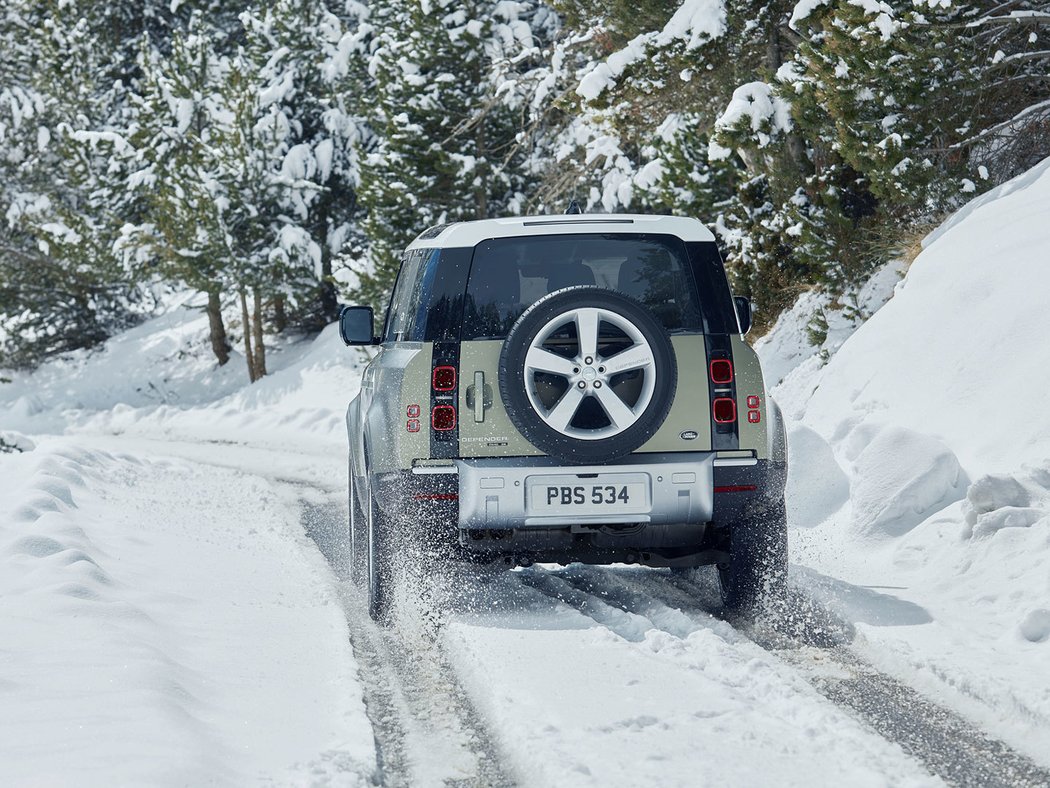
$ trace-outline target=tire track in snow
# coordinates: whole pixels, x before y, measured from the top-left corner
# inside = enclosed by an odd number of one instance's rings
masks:
[[[883,737],[894,742],[948,784],[962,788],[1024,788],[1050,785],[1050,771],[1031,760],[906,684],[874,668],[847,646],[852,639],[852,628],[794,587],[789,594],[788,609],[778,616],[752,624],[734,622],[737,630],[756,644],[800,670],[810,684],[828,699],[851,712]],[[681,598],[680,592],[695,591],[699,597],[708,595],[710,590],[689,579],[654,575],[646,585],[658,594]]]
[[[341,582],[341,593],[367,714],[372,724],[378,770],[371,779],[376,786],[513,786],[517,782],[504,772],[502,758],[460,684],[433,632],[417,636],[410,645],[397,632],[380,629],[370,621],[359,593],[347,579],[348,556],[345,487],[330,478],[328,459],[303,454],[303,465],[292,472],[283,462],[269,463],[270,451],[229,443],[239,451],[219,459],[200,450],[203,442],[139,439],[160,456],[175,456],[206,465],[244,470],[287,494],[288,505],[298,504],[300,522]]]
[[[656,628],[681,639],[696,630],[727,628],[798,670],[819,693],[860,720],[877,733],[897,745],[948,784],[965,788],[991,787],[1018,788],[1050,785],[1050,772],[909,686],[875,669],[848,647],[852,628],[794,589],[787,610],[778,617],[753,624],[737,621],[730,628],[711,588],[692,579],[657,572],[573,567],[552,572],[532,571],[520,574],[523,583],[574,609],[629,641],[638,642],[646,628]]]
[[[341,581],[352,647],[359,664],[366,710],[373,724],[378,764],[376,784],[393,788],[438,785],[461,788],[514,786],[516,782],[502,766],[505,761],[461,685],[450,660],[441,645],[440,623],[428,618],[426,610],[411,610],[387,629],[376,626],[368,616],[360,590],[349,581],[344,507],[333,505],[330,499],[321,505],[301,498],[302,521],[308,535],[315,541]]]
[[[541,570],[537,571],[529,570],[519,574],[520,581],[525,585],[545,595],[558,602],[565,604],[626,640],[633,642],[643,641],[646,632],[655,625],[642,614],[610,605],[590,588],[580,588],[561,575]]]
[[[637,642],[654,627],[680,638],[699,628],[728,628],[797,669],[816,690],[922,763],[932,773],[960,788],[1038,786],[1050,785],[1050,772],[900,681],[877,670],[850,649],[851,627],[794,588],[787,612],[757,625],[725,619],[715,587],[695,577],[652,571],[575,567],[553,571],[538,569],[516,573],[521,584],[570,607],[627,640]],[[515,781],[502,772],[500,755],[440,647],[437,632],[422,633],[412,645],[396,631],[378,630],[367,618],[356,591],[348,593],[348,617],[352,642],[361,662],[366,701],[375,726],[381,785],[420,785],[416,738],[431,746],[435,734],[448,740],[448,726],[458,730],[456,748],[470,752],[474,762],[468,776],[444,780],[449,785],[513,785]],[[332,492],[326,490],[326,506],[303,502],[303,523],[341,578],[345,578],[345,542],[341,539],[342,507],[331,506]],[[447,713],[438,713],[435,702],[440,696]]]

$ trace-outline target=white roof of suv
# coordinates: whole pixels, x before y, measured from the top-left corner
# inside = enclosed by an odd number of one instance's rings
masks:
[[[669,234],[688,242],[715,240],[713,234],[699,220],[684,217],[634,214],[563,214],[491,219],[440,225],[424,232],[409,245],[408,249],[423,248],[457,248],[472,247],[487,239],[521,236],[582,233],[624,233]]]

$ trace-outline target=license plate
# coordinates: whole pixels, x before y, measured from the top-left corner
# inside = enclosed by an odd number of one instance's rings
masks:
[[[650,511],[649,492],[649,480],[647,474],[604,474],[597,477],[585,478],[569,476],[529,477],[526,481],[528,514],[543,515],[569,513],[581,515],[642,513]]]

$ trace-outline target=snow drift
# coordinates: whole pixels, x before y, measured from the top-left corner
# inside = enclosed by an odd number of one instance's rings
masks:
[[[884,421],[937,437],[950,447],[970,474],[1010,470],[1024,462],[1041,461],[1050,453],[1050,409],[1040,406],[1040,394],[1050,385],[1050,265],[1050,159],[1024,175],[975,200],[930,237],[894,298],[845,343],[824,370],[819,386],[804,411],[805,421],[828,438],[842,432],[850,421]]]
[[[1050,743],[1050,699],[1044,679],[1050,628],[1050,412],[1041,403],[1041,392],[1050,387],[1050,266],[1050,163],[1048,159],[1027,173],[970,202],[926,239],[924,249],[895,288],[884,270],[866,288],[867,305],[878,310],[857,328],[813,294],[806,294],[759,345],[759,353],[781,381],[772,392],[796,423],[791,426],[789,505],[796,579],[857,623],[864,647],[879,667],[898,673],[1038,758]],[[806,340],[814,313],[827,317],[828,337],[819,349]],[[893,295],[880,310],[877,294]]]

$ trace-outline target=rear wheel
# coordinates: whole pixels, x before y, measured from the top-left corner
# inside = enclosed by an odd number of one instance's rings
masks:
[[[385,515],[375,501],[370,488],[367,497],[367,568],[366,579],[369,616],[378,623],[383,624],[389,623],[390,618],[393,575],[389,518]]]
[[[781,603],[786,596],[787,578],[787,528],[785,503],[781,499],[750,518],[730,526],[730,561],[718,565],[719,582],[723,604],[732,613],[750,616]]]

